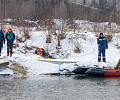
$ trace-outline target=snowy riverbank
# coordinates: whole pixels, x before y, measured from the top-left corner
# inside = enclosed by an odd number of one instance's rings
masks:
[[[45,31],[37,31],[33,28],[31,32],[30,31],[31,38],[26,40],[25,43],[22,43],[15,41],[15,44],[20,45],[13,49],[14,55],[13,53],[13,57],[6,57],[6,42],[2,51],[2,55],[0,58],[11,62],[15,62],[23,66],[24,66],[28,73],[27,74],[28,76],[35,75],[39,75],[53,73],[59,73],[63,74],[66,73],[66,69],[70,71],[71,71],[76,67],[78,67],[76,65],[80,66],[84,66],[95,67],[96,65],[100,67],[106,66],[107,67],[115,67],[119,59],[120,55],[120,51],[118,48],[117,50],[116,44],[119,44],[118,39],[116,35],[120,35],[118,33],[114,34],[112,40],[108,45],[108,49],[106,51],[106,55],[107,63],[100,62],[99,64],[97,61],[98,50],[97,45],[97,38],[95,33],[91,32],[83,32],[77,31],[76,34],[75,34],[71,32],[67,32],[66,37],[65,39],[61,40],[61,44],[60,55],[57,55],[56,52],[57,39],[55,35],[52,35],[52,40],[50,44],[46,43],[46,38]],[[44,58],[42,58],[38,59],[39,55],[34,54],[35,48],[35,47],[39,47],[43,48],[48,49],[49,53],[54,55],[57,59],[54,59],[55,61],[50,62],[50,60],[48,61],[41,61],[39,60]],[[74,52],[75,42],[79,42],[79,45],[81,49],[81,51],[80,53],[76,53]],[[12,26],[13,29],[14,27],[14,33],[17,35],[15,36],[19,35],[19,33],[18,28]],[[8,69],[7,69],[6,73],[14,74],[15,73]],[[31,47],[31,49],[30,50],[25,48],[25,46]],[[8,27],[12,27],[10,25],[6,25],[6,31]],[[0,72],[2,73],[3,71],[3,74],[5,70],[4,70]],[[76,63],[70,63],[73,62],[73,61]],[[65,63],[68,61],[69,63]],[[59,63],[62,62],[64,63]],[[77,36],[77,40],[76,38]]]

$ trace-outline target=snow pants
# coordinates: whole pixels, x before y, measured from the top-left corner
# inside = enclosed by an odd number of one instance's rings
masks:
[[[12,55],[12,51],[13,47],[12,45],[7,45],[7,53],[8,57],[10,52],[10,55]]]
[[[0,43],[0,53],[1,55],[1,51],[3,46],[3,42],[1,40]]]
[[[0,53],[1,55],[1,51],[2,47],[0,45]]]
[[[102,61],[101,60],[101,55],[102,53],[103,62],[106,62],[105,53],[105,49],[103,49],[99,48],[98,51],[98,62]]]

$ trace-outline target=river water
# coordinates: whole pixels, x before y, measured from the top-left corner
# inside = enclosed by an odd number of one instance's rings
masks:
[[[49,77],[45,76],[43,77],[35,77],[23,79],[21,78],[0,78],[0,100],[119,100],[120,98],[120,79],[119,77],[113,78],[94,77],[86,76],[55,76]]]
[[[21,78],[12,78],[14,77],[6,78],[0,77],[0,100],[119,100],[120,98],[120,78],[110,78],[83,76],[54,76],[50,77],[44,76],[46,77],[35,77],[23,79]],[[89,6],[101,9],[101,11],[99,10],[92,9],[88,7],[82,6],[78,4],[71,3],[66,0],[0,0],[0,20],[4,19],[13,18],[11,19],[35,20],[51,18],[57,19],[60,18],[67,19],[71,18],[74,19],[87,20],[95,22],[106,22],[112,21],[110,22],[120,23],[120,15],[117,15],[120,11],[119,7],[120,3],[119,0],[74,0],[72,1],[76,1],[81,4],[82,3]],[[108,12],[115,12],[116,14],[112,14]],[[97,2],[100,1],[102,2]]]

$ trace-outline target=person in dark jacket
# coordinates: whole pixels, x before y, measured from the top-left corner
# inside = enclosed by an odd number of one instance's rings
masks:
[[[106,38],[103,36],[103,33],[100,33],[98,40],[97,38],[98,50],[98,62],[102,61],[101,60],[101,55],[102,53],[103,62],[106,62],[105,51],[105,49],[108,49],[108,46]]]
[[[3,41],[5,44],[5,40],[4,35],[2,29],[0,29],[0,55],[1,57],[1,52],[3,45]]]
[[[7,33],[6,34],[5,39],[6,37],[7,43],[7,55],[8,57],[10,52],[10,58],[12,55],[13,43],[15,38],[15,34],[12,32],[12,28],[9,28]]]

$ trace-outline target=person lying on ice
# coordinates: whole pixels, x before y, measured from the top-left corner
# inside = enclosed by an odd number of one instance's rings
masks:
[[[108,49],[108,46],[106,38],[103,36],[103,33],[100,33],[99,36],[98,40],[97,38],[98,50],[98,62],[102,61],[101,60],[101,55],[102,53],[103,62],[106,62],[105,51],[105,49]]]
[[[47,51],[42,48],[37,48],[39,47],[35,48],[38,49],[34,52],[37,54],[43,56],[43,57],[48,59],[49,58],[53,59],[51,58],[53,57],[49,55],[48,51]]]
[[[5,40],[4,35],[2,29],[0,29],[0,55],[1,57],[1,52],[3,45],[3,40],[5,44]]]
[[[5,39],[6,37],[7,43],[7,55],[8,57],[10,52],[10,58],[12,55],[13,43],[15,38],[15,34],[12,32],[12,28],[9,28],[7,33],[6,34]]]

